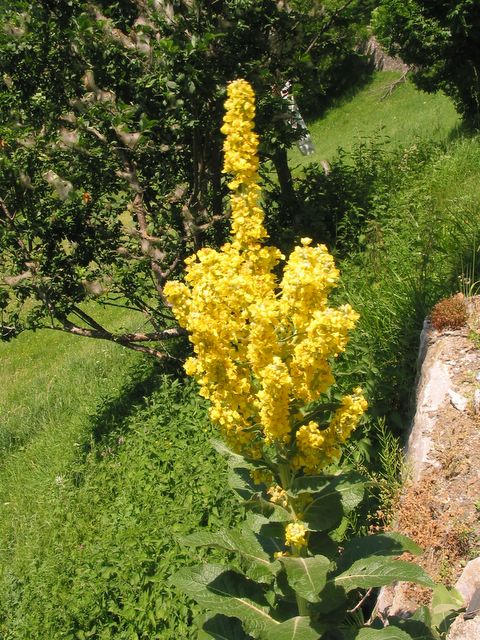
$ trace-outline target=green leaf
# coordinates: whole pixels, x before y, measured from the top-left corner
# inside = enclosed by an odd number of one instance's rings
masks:
[[[363,500],[365,483],[358,474],[342,474],[326,481],[324,477],[317,476],[297,478],[288,493],[294,497],[302,493],[314,493],[313,501],[304,509],[303,519],[308,525],[310,529],[317,531],[325,531],[333,529],[341,522],[343,515],[353,510]]]
[[[241,622],[236,618],[228,617],[218,614],[206,620],[198,634],[198,640],[208,640],[213,638],[215,640],[249,640],[252,636],[247,635],[243,629]]]
[[[238,618],[243,622],[246,630],[255,637],[277,627],[280,623],[270,616],[270,610],[263,591],[260,585],[231,570],[217,564],[206,564],[202,566],[182,569],[173,576],[172,583],[203,606],[213,612]]]
[[[446,633],[454,620],[458,611],[464,607],[464,603],[463,598],[459,592],[455,589],[450,589],[440,584],[435,586],[433,593],[431,606],[432,624],[442,633]]]
[[[249,470],[244,467],[232,467],[229,469],[228,478],[230,487],[244,500],[250,500],[254,496],[260,493],[258,488],[255,485],[251,479]]]
[[[286,621],[277,626],[273,631],[269,632],[265,635],[265,640],[318,640],[320,636],[327,628],[313,625],[311,619],[306,616],[297,616]]]
[[[235,466],[242,467],[248,467],[249,466],[245,458],[239,454],[233,452],[223,441],[215,439],[210,440],[214,449],[227,460],[228,464]]]
[[[412,640],[435,640],[439,637],[432,632],[430,614],[428,607],[424,606],[424,607],[419,608],[411,618],[405,619],[395,616],[389,616],[389,624],[390,624],[406,632]]]
[[[383,533],[353,538],[345,543],[341,558],[338,564],[339,569],[346,568],[354,562],[363,558],[375,556],[398,556],[406,551],[414,555],[418,555],[423,552],[420,547],[406,536],[396,533]]]
[[[255,578],[259,579],[263,576],[270,576],[277,573],[281,565],[277,562],[271,562],[269,554],[264,550],[253,532],[247,529],[237,530],[220,531],[215,533],[207,532],[198,532],[182,538],[182,542],[188,546],[199,547],[205,546],[219,548],[228,551],[235,552],[239,554],[256,568]]]
[[[404,631],[396,627],[390,625],[382,629],[378,629],[366,628],[360,629],[359,633],[355,636],[355,640],[412,640],[411,636]]]
[[[372,557],[355,561],[348,569],[333,579],[335,585],[343,587],[347,591],[356,588],[367,588],[384,586],[396,581],[414,582],[431,588],[435,584],[425,571],[417,565],[406,561],[386,559],[382,557]]]
[[[331,563],[329,559],[323,556],[315,556],[310,558],[294,557],[286,557],[281,559],[287,575],[288,582],[298,595],[313,603],[319,602],[320,599],[318,595],[325,585],[327,580],[327,573],[331,567]]]

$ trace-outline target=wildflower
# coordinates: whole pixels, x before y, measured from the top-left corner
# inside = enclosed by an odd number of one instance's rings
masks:
[[[273,484],[267,491],[267,493],[270,497],[270,501],[275,504],[277,504],[283,507],[288,507],[288,497],[286,491],[276,484]]]
[[[307,538],[308,530],[304,523],[299,521],[287,524],[285,531],[285,543],[290,546],[302,547],[307,545]]]
[[[277,280],[276,267],[284,257],[277,248],[264,245],[267,235],[261,206],[258,167],[258,137],[254,130],[255,102],[253,90],[245,80],[237,80],[228,86],[223,132],[226,136],[224,172],[230,175],[231,239],[218,250],[206,248],[187,258],[184,282],[168,281],[164,290],[178,321],[189,333],[195,354],[185,362],[185,371],[199,382],[201,395],[210,401],[210,418],[220,426],[228,443],[233,449],[259,461],[270,446],[280,448],[295,470],[314,474],[338,455],[340,445],[355,427],[367,405],[359,389],[344,398],[330,425],[321,425],[311,422],[295,431],[300,407],[320,399],[335,381],[330,362],[345,349],[349,332],[355,325],[359,315],[347,304],[335,309],[328,306],[328,296],[340,276],[325,245],[314,246],[311,239],[304,237],[284,265],[282,278]],[[301,525],[297,523],[288,536],[301,540]],[[257,472],[253,472],[254,480],[271,484]]]

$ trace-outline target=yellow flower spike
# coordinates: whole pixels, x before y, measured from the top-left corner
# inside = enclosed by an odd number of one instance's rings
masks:
[[[294,470],[305,473],[316,473],[338,456],[339,446],[356,426],[366,406],[361,390],[357,389],[344,399],[327,428],[312,421],[293,432],[302,405],[318,400],[334,382],[330,361],[345,349],[349,333],[359,317],[348,304],[336,309],[328,307],[328,296],[340,276],[325,245],[315,246],[310,238],[303,238],[286,263],[279,283],[275,274],[278,262],[285,259],[278,249],[263,244],[267,235],[261,206],[257,156],[258,136],[254,131],[255,99],[251,86],[245,80],[238,80],[228,85],[225,117],[222,132],[226,135],[224,173],[230,174],[231,239],[218,250],[206,248],[187,258],[184,282],[167,282],[165,292],[180,325],[188,331],[195,355],[185,362],[185,371],[199,382],[201,395],[210,401],[210,418],[220,426],[230,447],[251,458],[262,460],[267,447],[277,446],[289,460]],[[306,530],[300,522],[287,526],[288,543],[301,547],[306,539]],[[271,485],[274,479],[268,473],[253,473],[256,481]]]

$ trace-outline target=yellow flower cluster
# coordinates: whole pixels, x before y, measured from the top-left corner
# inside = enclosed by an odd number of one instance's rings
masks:
[[[225,104],[226,113],[224,117],[224,123],[221,131],[227,137],[224,146],[224,172],[234,174],[234,178],[228,186],[235,191],[240,185],[250,185],[255,179],[259,164],[257,152],[258,144],[258,137],[254,130],[255,104],[255,95],[249,83],[243,80],[239,80],[230,84],[227,91],[228,97]]]
[[[225,143],[225,172],[231,173],[232,239],[218,250],[203,249],[187,259],[185,282],[167,282],[165,293],[181,326],[188,330],[194,350],[194,357],[188,359],[184,369],[199,382],[202,395],[210,400],[210,417],[221,426],[228,442],[234,449],[257,459],[261,458],[267,445],[280,446],[296,468],[313,474],[338,455],[338,444],[344,440],[355,426],[366,405],[360,390],[345,398],[327,429],[321,430],[314,421],[296,430],[298,411],[305,405],[320,398],[334,382],[330,362],[345,349],[349,330],[355,326],[358,316],[348,304],[336,309],[328,307],[327,299],[339,276],[332,257],[323,245],[311,246],[311,239],[304,238],[285,264],[282,279],[278,281],[274,271],[282,256],[276,248],[265,246],[263,241],[267,234],[263,224],[263,212],[259,202],[260,194],[257,151],[258,139],[253,130],[255,108],[253,91],[247,82],[239,80],[229,84],[225,123],[222,130],[227,136]]]
[[[270,501],[275,504],[279,505],[286,508],[288,505],[288,497],[286,491],[280,486],[274,483],[267,491],[267,493],[270,497]]]
[[[308,541],[307,538],[308,528],[301,522],[296,522],[290,523],[286,526],[285,531],[285,543],[290,546],[295,546],[298,548],[306,546]]]
[[[292,458],[292,465],[294,469],[303,468],[306,474],[316,473],[318,468],[326,465],[339,456],[340,452],[339,444],[345,442],[352,432],[357,426],[361,417],[366,410],[368,405],[362,394],[362,388],[356,388],[352,395],[344,396],[340,406],[336,411],[327,428],[322,431],[316,422],[310,421],[307,425],[303,425],[297,430],[296,435],[297,454]]]

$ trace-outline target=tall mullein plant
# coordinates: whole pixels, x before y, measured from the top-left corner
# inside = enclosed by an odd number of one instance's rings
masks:
[[[340,551],[333,534],[345,516],[363,500],[364,484],[356,475],[326,472],[339,457],[341,446],[358,424],[367,406],[360,387],[333,403],[331,389],[335,382],[332,370],[334,359],[344,350],[359,315],[347,304],[337,308],[328,306],[328,295],[340,276],[325,245],[313,246],[310,238],[303,238],[283,266],[281,279],[277,277],[279,263],[286,260],[279,250],[264,243],[267,237],[261,205],[257,155],[258,137],[254,131],[255,97],[251,87],[244,79],[230,83],[222,132],[226,135],[224,172],[230,176],[231,240],[218,251],[206,248],[187,259],[184,282],[170,281],[164,289],[180,325],[188,330],[195,354],[185,362],[186,372],[197,380],[201,395],[210,401],[210,418],[219,425],[224,440],[214,444],[230,463],[232,487],[249,510],[244,524],[234,530],[193,534],[183,541],[188,545],[217,547],[237,556],[234,568],[213,564],[183,569],[173,581],[208,610],[199,638],[258,638],[266,640],[336,638],[409,638],[408,632],[398,628],[398,634],[364,625],[359,605],[364,591],[401,579],[431,586],[431,580],[418,566],[393,558],[405,551],[413,553],[420,551],[411,541],[397,534],[381,534],[347,542]]]

